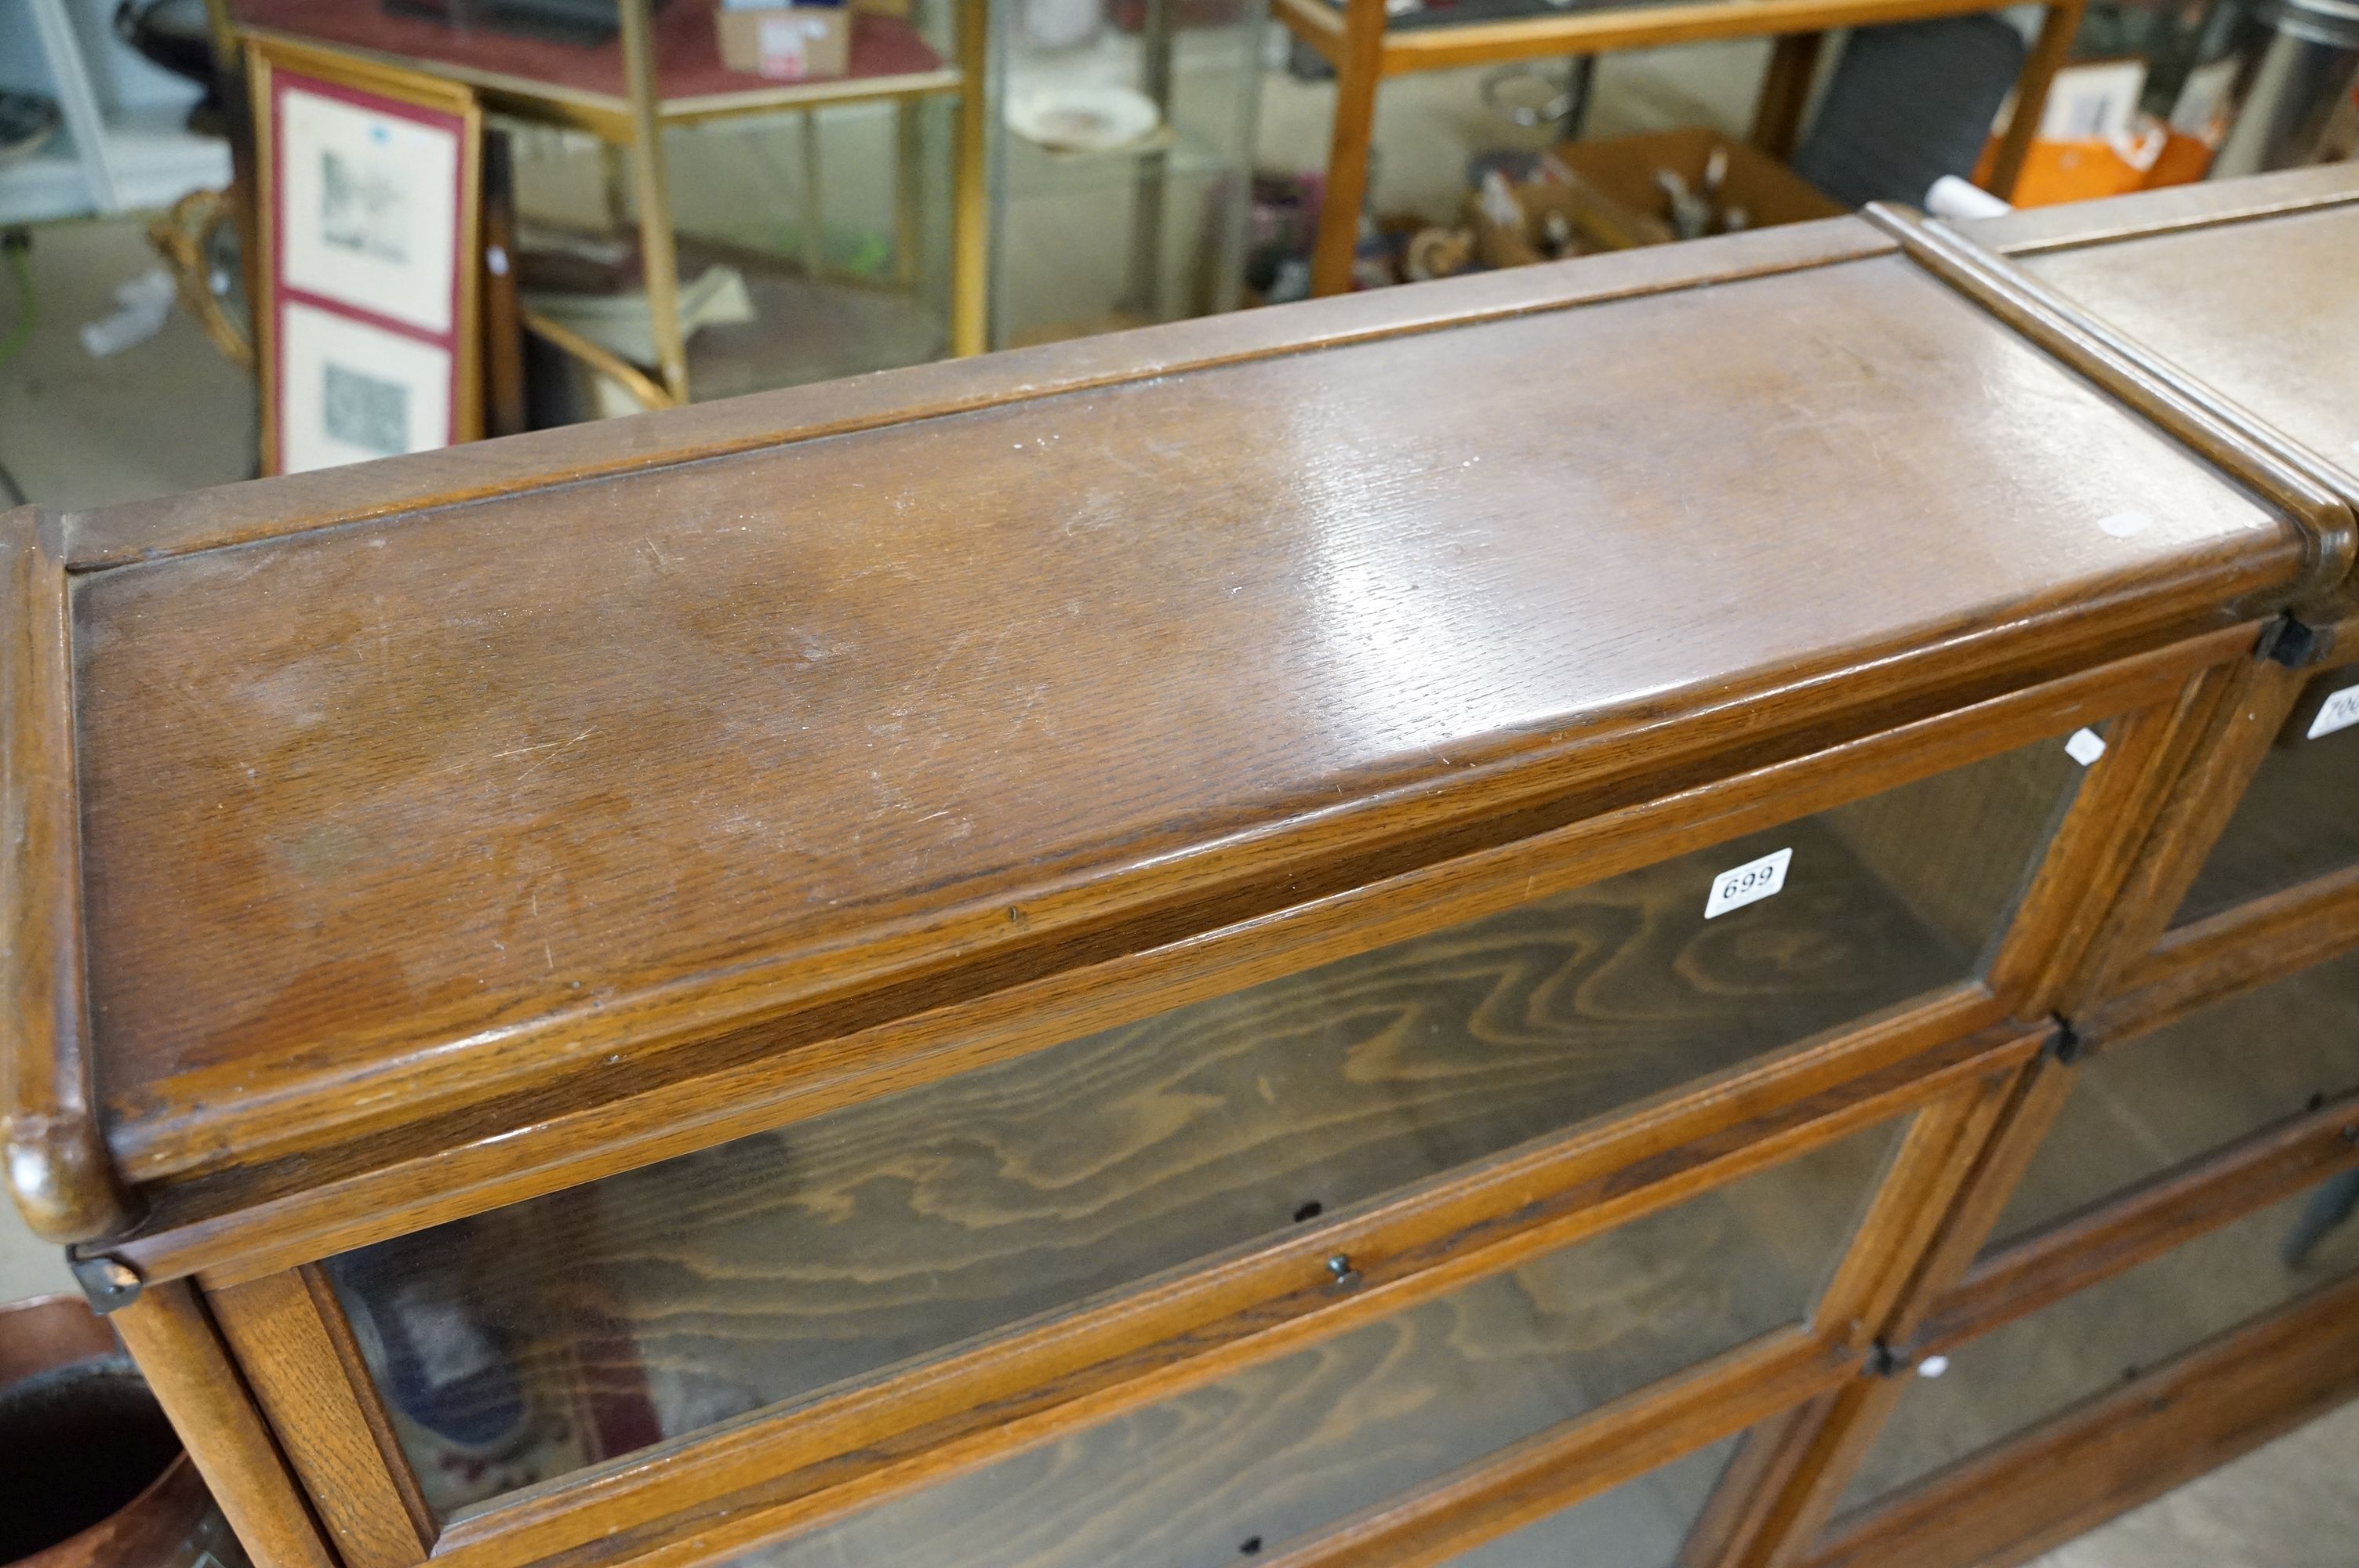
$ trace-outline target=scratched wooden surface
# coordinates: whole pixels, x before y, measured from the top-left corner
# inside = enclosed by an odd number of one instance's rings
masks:
[[[886,1505],[836,1527],[739,1560],[747,1568],[808,1568],[925,1558],[949,1568],[1071,1568],[1116,1562],[1138,1568],[1223,1563],[1282,1543],[1784,1324],[1800,1322],[1838,1253],[1893,1141],[1884,1126],[1391,1318]],[[1662,1513],[1701,1504],[1691,1476],[1655,1500],[1654,1536],[1669,1533]],[[1646,1534],[1636,1520],[1608,1508],[1588,1522]],[[1502,1564],[1532,1560],[1511,1551]]]
[[[766,1134],[367,1250],[335,1270],[354,1313],[371,1318],[429,1296],[456,1303],[509,1349],[521,1380],[569,1404],[621,1394],[651,1400],[666,1436],[829,1386],[1254,1240],[1774,1051],[1968,976],[2079,770],[2049,740],[1793,823],[1473,923]],[[1783,892],[1708,921],[1701,914],[1715,873],[1780,848],[1795,851]],[[592,1314],[614,1361],[545,1328],[555,1302]],[[1960,787],[2014,803],[2004,817],[1948,815]],[[1875,845],[1882,877],[1860,861],[1851,844]],[[1921,902],[1957,919],[1947,927],[1916,913]]]
[[[2085,308],[2131,334],[2338,467],[2346,478],[2345,493],[2359,491],[2359,294],[2350,287],[2349,258],[2359,243],[2359,202],[2244,222],[2220,224],[2023,256],[2020,262]]]
[[[2180,615],[2285,577],[2289,534],[2256,503],[1904,262],[1887,257],[1184,375],[124,568],[82,579],[75,606],[92,990],[110,1140],[137,1178],[219,1162],[289,1126],[389,1116],[588,1066],[605,1018],[673,990],[770,998],[886,962],[929,971],[1021,940],[1032,912],[1116,884],[1169,889],[1257,832],[1343,832],[1327,815],[1549,746],[1606,745],[1623,768],[1680,728],[1658,720],[1896,651],[2063,613],[2122,619],[2141,596]],[[1907,661],[1879,670],[1882,695],[1914,678]]]
[[[2322,702],[2359,686],[2359,669],[2345,665],[2322,671],[2309,681],[2284,730],[2271,745],[2173,918],[2181,925],[2217,914],[2254,899],[2359,864],[2359,810],[2354,807],[2353,781],[2359,776],[2359,724],[2307,739]]]

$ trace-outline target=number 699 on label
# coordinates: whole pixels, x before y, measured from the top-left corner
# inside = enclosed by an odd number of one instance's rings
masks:
[[[1703,914],[1706,920],[1775,895],[1783,888],[1793,851],[1789,847],[1721,872],[1713,880]]]

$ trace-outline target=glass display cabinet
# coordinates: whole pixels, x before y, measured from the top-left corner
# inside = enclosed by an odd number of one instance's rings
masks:
[[[1008,0],[993,11],[991,70],[992,347],[1013,347],[1234,309],[1240,301],[1266,0]]]
[[[982,351],[985,340],[984,0],[917,0],[909,5],[855,8],[844,72],[781,81],[724,60],[712,0],[209,0],[217,27],[228,40],[327,50],[358,67],[423,76],[474,92],[495,127],[512,134],[517,283],[529,330],[587,362],[643,406],[664,406]]]
[[[825,1563],[1257,1565],[1862,1563],[1905,1539],[1930,1563],[2089,1520],[2359,1384],[2350,1231],[2353,969],[2322,915],[2208,987],[2140,974],[2258,758],[2234,715],[2284,734],[2353,563],[2352,517],[2323,468],[1989,245],[1882,212],[668,411],[628,450],[584,427],[90,514],[8,516],[9,1182],[134,1353],[262,1568],[797,1568]]]

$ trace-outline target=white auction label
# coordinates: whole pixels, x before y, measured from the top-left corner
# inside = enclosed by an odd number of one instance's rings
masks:
[[[2359,684],[2333,692],[2321,706],[2307,732],[2306,739],[2316,739],[2359,723]]]
[[[2106,751],[2105,741],[2092,729],[2082,728],[2072,734],[2065,743],[2065,749],[2071,759],[2084,768],[2093,765]]]
[[[1793,852],[1790,847],[1719,873],[1713,880],[1703,915],[1708,919],[1772,896],[1782,890]]]

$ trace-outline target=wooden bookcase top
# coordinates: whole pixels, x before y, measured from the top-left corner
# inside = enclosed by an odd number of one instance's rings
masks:
[[[1866,220],[1843,221],[1222,319],[75,515],[13,514],[7,806],[15,848],[12,1173],[27,1211],[60,1239],[120,1228],[125,1192],[179,1183],[218,1211],[358,1162],[406,1160],[588,1106],[622,1128],[647,1086],[817,1042],[1178,944],[1540,830],[2227,625],[2288,601],[2318,554],[2299,519],[1937,276]]]

